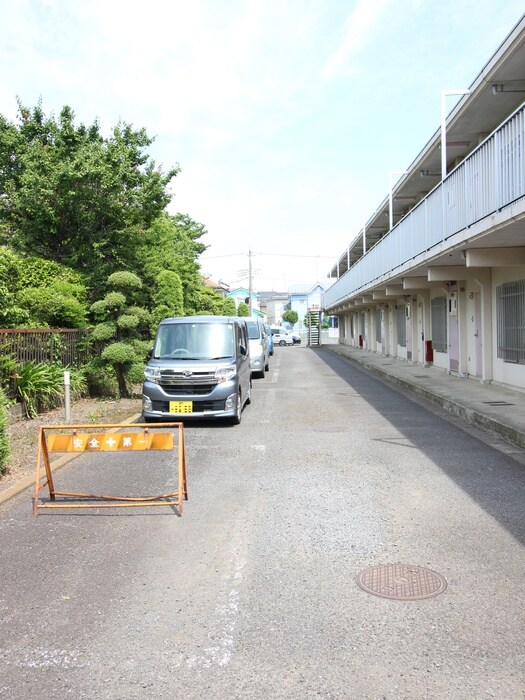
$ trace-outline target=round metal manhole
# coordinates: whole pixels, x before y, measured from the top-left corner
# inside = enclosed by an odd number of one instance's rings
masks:
[[[419,600],[436,596],[447,589],[447,581],[443,576],[429,569],[418,566],[402,564],[376,565],[360,572],[356,580],[358,586],[363,590],[374,595],[395,600]]]

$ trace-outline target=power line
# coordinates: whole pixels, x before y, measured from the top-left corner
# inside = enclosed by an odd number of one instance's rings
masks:
[[[259,256],[282,257],[302,258],[317,259],[324,259],[333,260],[337,258],[337,255],[332,256],[312,255],[291,254],[275,253],[257,253],[252,251],[250,255],[254,256],[258,255]],[[249,253],[237,253],[233,254],[228,254],[212,256],[206,256],[206,260],[214,259],[230,257],[236,257],[238,256],[245,257],[249,255]]]

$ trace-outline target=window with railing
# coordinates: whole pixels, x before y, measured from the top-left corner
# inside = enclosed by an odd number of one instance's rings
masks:
[[[506,362],[525,364],[525,280],[502,284],[496,288],[497,308],[497,357],[502,359]]]
[[[438,297],[431,300],[431,317],[432,343],[433,349],[438,352],[447,352],[447,301],[446,297]]]

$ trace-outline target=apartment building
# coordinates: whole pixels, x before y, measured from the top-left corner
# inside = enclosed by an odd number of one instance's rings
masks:
[[[466,86],[443,86],[441,125],[421,151],[338,260],[330,272],[336,280],[323,296],[324,313],[338,315],[339,342],[423,365],[433,364],[452,374],[525,389],[525,14],[466,91],[458,90]],[[447,115],[447,97],[465,92]]]

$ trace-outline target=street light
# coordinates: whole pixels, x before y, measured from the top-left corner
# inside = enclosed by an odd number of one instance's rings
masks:
[[[442,180],[446,179],[447,171],[446,148],[446,96],[457,96],[470,94],[470,89],[461,89],[459,90],[450,90],[441,92],[441,170]]]
[[[408,171],[390,171],[389,174],[389,230],[392,230],[393,226],[393,177],[402,175],[407,174]]]

